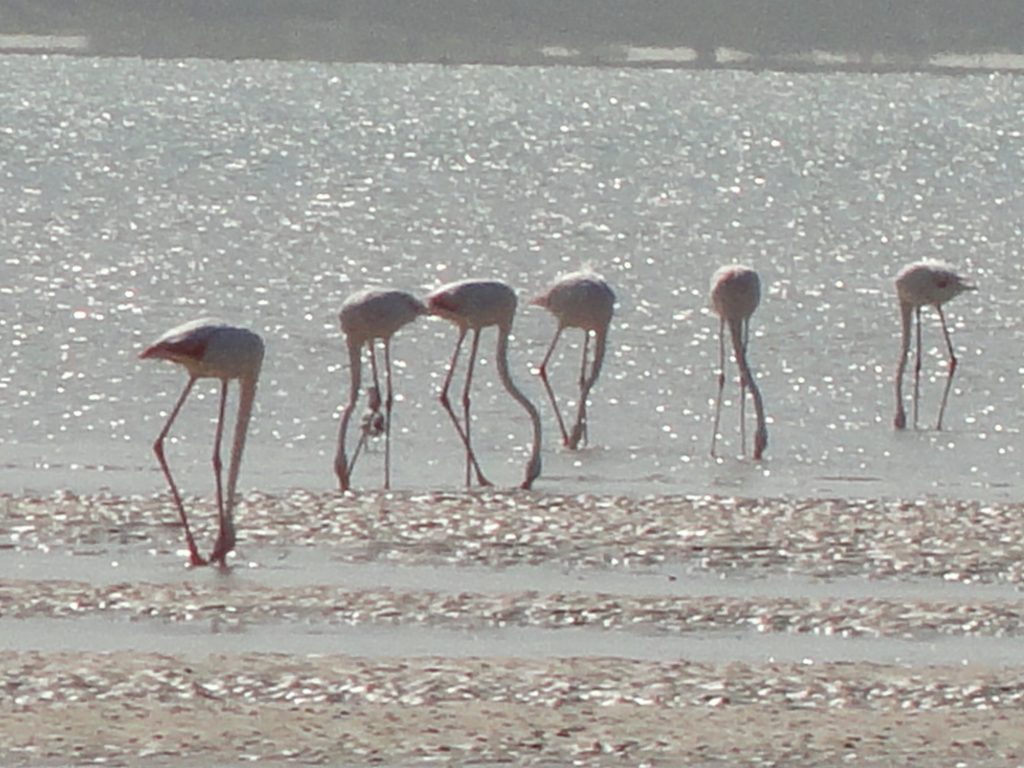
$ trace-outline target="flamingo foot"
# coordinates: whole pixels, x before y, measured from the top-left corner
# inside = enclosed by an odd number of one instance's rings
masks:
[[[191,567],[198,567],[207,565],[208,561],[202,557],[194,547],[190,550],[189,565]]]
[[[906,417],[905,413],[901,407],[897,412],[894,418],[893,423],[895,430],[904,430],[906,427]]]
[[[211,553],[210,560],[211,563],[218,563],[223,568],[227,566],[226,561],[227,554],[234,549],[235,542],[233,537],[221,535],[217,540],[213,552]]]
[[[586,429],[584,424],[580,423],[575,426],[571,435],[567,441],[563,444],[570,450],[577,450],[582,439],[583,439]]]
[[[346,462],[343,458],[338,464],[336,461],[335,471],[339,481],[339,487],[341,491],[347,491],[350,487],[350,470]]]
[[[766,431],[759,430],[755,436],[754,447],[754,460],[761,460],[764,452],[766,450],[768,443],[768,437]]]

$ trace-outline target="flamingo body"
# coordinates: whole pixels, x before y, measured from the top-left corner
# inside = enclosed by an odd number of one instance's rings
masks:
[[[427,309],[421,301],[411,294],[397,290],[369,288],[357,292],[346,299],[339,314],[340,325],[347,338],[355,342],[364,343],[371,340],[391,338],[401,328],[427,313]]]
[[[715,410],[711,454],[715,456],[715,450],[725,378],[725,357],[724,338],[726,325],[728,325],[737,366],[740,371],[741,395],[740,404],[741,441],[745,444],[744,419],[745,390],[749,388],[754,402],[757,424],[754,441],[754,458],[760,461],[768,442],[762,396],[750,369],[746,356],[749,337],[749,322],[760,301],[760,278],[756,271],[744,265],[727,265],[718,269],[711,278],[711,304],[720,321],[719,335],[720,349],[718,391]]]
[[[912,306],[940,306],[961,293],[975,289],[974,285],[958,274],[948,265],[942,262],[930,260],[911,263],[900,270],[894,281],[899,301]]]
[[[154,444],[154,450],[169,485],[183,524],[192,565],[200,565],[206,562],[199,554],[189,527],[184,506],[165,457],[163,443],[197,378],[216,378],[221,380],[221,394],[213,457],[220,528],[217,540],[210,559],[224,566],[226,555],[234,548],[235,536],[233,516],[237,482],[259,375],[264,355],[264,343],[259,335],[247,329],[229,325],[212,319],[201,319],[172,328],[140,353],[141,359],[164,359],[182,365],[190,375],[186,385]],[[228,474],[226,500],[223,490],[220,445],[223,432],[228,383],[232,380],[239,381],[240,393]]]
[[[957,365],[957,361],[942,307],[945,303],[963,292],[977,289],[972,283],[959,275],[947,264],[933,260],[925,260],[909,264],[900,271],[894,280],[901,313],[901,344],[895,380],[896,411],[893,422],[896,429],[900,430],[906,428],[906,415],[903,402],[902,385],[910,343],[912,325],[916,320],[917,342],[913,403],[913,423],[916,428],[918,421],[921,356],[921,307],[933,306],[939,316],[948,355],[948,374],[939,411],[936,428],[941,430],[944,414]]]
[[[346,338],[350,361],[350,386],[349,399],[342,416],[334,468],[342,491],[350,487],[351,473],[370,430],[365,427],[350,463],[347,457],[345,444],[348,425],[358,400],[361,385],[362,351],[364,345],[369,352],[374,383],[370,395],[370,420],[367,426],[377,424],[381,405],[385,408],[382,427],[385,437],[385,451],[384,488],[390,488],[390,431],[393,406],[392,371],[390,352],[391,339],[398,330],[428,312],[423,303],[410,294],[397,290],[371,288],[356,292],[345,300],[339,314],[340,326]],[[382,400],[374,345],[377,340],[383,341],[385,361],[386,396]]]
[[[587,419],[586,404],[591,390],[599,377],[607,345],[607,335],[614,310],[615,294],[604,278],[585,270],[562,276],[543,294],[534,299],[531,303],[546,309],[553,314],[558,324],[554,336],[538,372],[550,400],[566,447],[576,449],[587,433]],[[571,431],[567,430],[553,389],[548,379],[547,368],[561,334],[567,328],[580,328],[584,333],[584,346],[579,380],[580,392],[576,422]],[[587,370],[587,357],[591,332],[595,337],[595,352],[589,374]]]
[[[498,374],[506,390],[527,412],[533,427],[533,443],[521,487],[528,490],[541,471],[541,428],[539,414],[536,408],[514,383],[508,369],[508,342],[518,301],[513,290],[505,282],[494,280],[470,280],[451,283],[435,290],[427,297],[426,304],[429,312],[453,323],[459,328],[459,334],[440,395],[440,400],[453,423],[466,449],[466,483],[470,484],[472,467],[480,485],[490,485],[480,468],[471,444],[470,391],[481,330],[496,325],[498,333],[496,359]],[[463,420],[461,424],[451,405],[448,395],[462,343],[470,330],[473,335],[462,398]]]
[[[251,374],[255,365],[257,373],[264,354],[264,343],[259,335],[247,329],[233,326],[212,319],[199,319],[178,326],[168,331],[140,353],[140,359],[164,359],[180,364],[195,378],[239,379]]]
[[[578,328],[588,331],[598,332],[608,327],[612,318],[616,296],[612,289],[602,277],[589,271],[579,271],[561,277],[543,294],[534,299],[531,303],[544,308],[552,313],[562,328]]]
[[[517,306],[517,299],[514,292],[506,283],[496,280],[474,280],[470,279],[447,284],[429,294],[427,298],[428,311],[453,323],[462,329],[477,330],[491,326],[506,327],[510,329]]]

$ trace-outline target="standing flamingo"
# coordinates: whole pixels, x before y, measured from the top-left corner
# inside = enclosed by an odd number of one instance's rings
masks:
[[[945,340],[949,358],[947,379],[940,406],[936,428],[940,430],[957,363],[942,307],[944,303],[963,292],[977,289],[974,285],[959,276],[947,265],[939,261],[928,260],[913,263],[903,268],[896,276],[895,284],[900,304],[902,326],[901,345],[895,383],[896,411],[893,426],[900,431],[906,427],[906,416],[903,403],[902,384],[910,342],[912,314],[916,321],[916,337],[917,341],[913,401],[913,424],[917,428],[918,418],[919,386],[921,366],[921,307],[928,305],[934,306],[938,314]]]
[[[718,431],[725,378],[725,325],[728,324],[736,362],[740,372],[740,411],[741,443],[745,445],[744,405],[746,386],[750,389],[755,408],[757,425],[754,441],[754,458],[760,461],[768,442],[762,397],[751,372],[746,357],[749,335],[749,321],[760,302],[760,280],[757,272],[749,267],[740,265],[728,265],[720,268],[713,274],[711,282],[711,298],[713,309],[720,318],[719,339],[720,344],[718,390],[716,401],[711,451],[714,457]]]
[[[470,391],[481,329],[496,325],[498,333],[496,355],[499,376],[506,390],[527,412],[533,426],[533,440],[531,454],[527,464],[522,488],[529,489],[541,470],[541,427],[539,414],[536,408],[514,384],[509,373],[507,354],[509,337],[517,304],[515,293],[506,283],[495,280],[465,280],[446,285],[432,292],[427,298],[428,312],[453,322],[459,329],[459,334],[440,395],[440,400],[452,421],[466,449],[466,485],[471,485],[471,466],[480,485],[491,485],[482,472],[472,448],[470,408]],[[462,399],[464,423],[460,423],[449,401],[448,394],[462,344],[469,329],[473,334]]]
[[[153,448],[168,483],[181,518],[193,567],[207,562],[199,555],[178,489],[172,477],[164,452],[164,440],[198,378],[216,378],[221,380],[221,393],[213,456],[219,524],[219,532],[210,560],[225,565],[225,557],[235,546],[234,510],[236,486],[259,375],[264,354],[264,345],[261,337],[252,331],[208,319],[200,319],[171,329],[141,353],[140,359],[167,359],[185,367],[189,377],[184,388],[154,444]],[[239,401],[229,468],[226,505],[224,500],[220,451],[223,432],[228,382],[238,378],[240,389]]]
[[[538,372],[551,402],[566,447],[574,451],[582,440],[587,440],[587,398],[600,373],[606,349],[607,336],[615,301],[615,294],[603,278],[588,271],[579,271],[560,278],[542,295],[532,300],[531,304],[545,308],[553,314],[558,322],[556,331]],[[583,329],[584,343],[579,381],[580,393],[576,422],[570,434],[567,430],[547,374],[547,367],[563,330],[569,327]],[[589,375],[587,371],[587,360],[591,331],[595,338],[595,352]]]
[[[349,399],[342,416],[335,462],[335,470],[342,490],[348,490],[353,468],[369,432],[373,430],[384,431],[385,441],[384,488],[390,489],[390,434],[393,403],[392,370],[390,351],[391,338],[399,329],[427,312],[426,307],[416,297],[401,291],[370,288],[354,293],[343,303],[339,316],[341,328],[346,338],[350,362],[350,386]],[[345,445],[347,428],[358,399],[361,383],[362,349],[364,345],[369,352],[374,387],[369,392],[370,409],[369,422],[364,429],[351,461],[347,461]],[[384,414],[381,420],[379,411],[382,404],[374,342],[379,339],[383,342],[386,388],[386,396],[383,400]]]

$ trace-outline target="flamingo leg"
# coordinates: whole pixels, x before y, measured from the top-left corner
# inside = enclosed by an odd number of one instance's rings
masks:
[[[910,344],[912,312],[912,308],[909,304],[901,303],[901,343],[895,381],[895,388],[896,410],[893,423],[896,430],[903,430],[906,426],[906,415],[904,406],[902,386]]]
[[[747,383],[745,377],[741,374],[740,379],[740,424],[741,446],[741,454],[745,456],[745,403]],[[740,346],[741,350],[740,354],[745,358],[749,335],[749,318],[742,322],[741,341]],[[737,365],[739,365],[739,360],[737,357]]]
[[[357,460],[362,450],[366,443],[367,437],[367,431],[365,428],[360,430],[360,437],[353,452],[353,456],[348,464],[347,469],[348,477],[350,478]]]
[[[470,395],[472,382],[479,345],[480,330],[475,328],[471,345],[462,397],[467,454],[466,475],[466,485],[470,486],[470,472],[471,464],[475,467],[480,485],[491,485],[481,473],[471,446],[471,420],[470,411],[471,399]]]
[[[919,305],[915,310],[916,336],[916,354],[914,376],[913,409],[913,423],[915,430],[918,425],[920,376],[922,365],[922,340],[921,317],[921,308]]]
[[[212,461],[215,477],[216,496],[219,524],[220,528],[213,552],[210,557],[211,562],[219,562],[222,567],[226,565],[225,560],[226,554],[233,547],[234,541],[228,542],[228,532],[227,528],[223,494],[221,449],[228,389],[228,380],[224,379],[221,383],[221,390],[217,426],[215,431],[214,446]]]
[[[384,488],[390,490],[390,473],[391,459],[390,438],[392,413],[394,398],[393,394],[392,367],[390,352],[390,338],[384,340],[384,354],[386,389],[386,394],[384,402],[385,412],[385,477]]]
[[[547,371],[547,367],[553,354],[562,331],[562,327],[560,325],[556,330],[555,334],[539,369],[539,375],[545,388],[553,408],[563,440],[564,445],[569,445],[569,436],[565,426],[563,418],[558,405],[554,391],[549,381]]]
[[[371,339],[366,342],[366,346],[369,353],[371,370],[373,378],[373,386],[368,396],[370,414],[361,426],[360,436],[348,467],[349,476],[354,469],[356,462],[367,442],[373,427],[373,421],[379,412],[380,402],[380,391],[377,364],[375,354],[374,341]]]
[[[583,363],[581,367],[581,390],[580,401],[577,414],[577,422],[570,437],[569,449],[575,449],[579,444],[581,439],[589,443],[587,407],[590,393],[599,376],[607,341],[607,327],[594,331],[594,352],[590,367],[590,374],[584,378],[584,372],[587,366],[586,360],[590,342],[590,331],[585,331],[585,339]]]
[[[196,378],[190,377],[169,416],[163,428],[154,442],[153,448],[171,491],[174,501],[179,512],[190,554],[190,563],[194,566],[205,565],[206,561],[200,556],[188,523],[187,516],[180,494],[171,474],[164,452],[164,441],[189,394],[193,388]]]
[[[940,306],[936,304],[936,309],[939,315],[949,358],[947,379],[942,398],[936,426],[936,430],[941,430],[944,414],[951,388],[955,371],[957,367],[957,361],[944,314]]]
[[[584,344],[582,354],[579,383],[580,393],[580,398],[578,406],[577,418],[570,441],[571,447],[577,447],[581,439],[585,443],[589,442],[587,431],[587,415],[586,410],[590,387],[595,378],[593,370],[589,376],[586,374],[587,368],[590,339],[590,334],[589,330],[584,330]]]
[[[455,428],[467,452],[467,462],[471,462],[474,467],[481,485],[491,485],[484,476],[472,451],[469,439],[451,405],[448,393],[451,385],[459,354],[467,332],[466,328],[461,328],[442,388],[439,399]],[[467,472],[467,486],[468,484],[468,470]]]
[[[720,421],[721,405],[725,382],[725,321],[723,317],[720,321],[719,334],[719,366],[718,385],[714,413],[712,438],[710,456],[716,457],[716,445]]]

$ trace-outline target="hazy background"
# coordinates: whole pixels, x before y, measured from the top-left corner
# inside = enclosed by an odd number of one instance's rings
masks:
[[[2,0],[0,8],[0,50],[36,50],[48,44],[24,35],[80,36],[75,48],[85,53],[155,57],[272,58],[348,61],[531,63],[552,58],[580,64],[659,64],[851,68],[912,69],[965,64],[936,58],[949,53],[978,57],[1021,54],[1024,6],[1019,0],[968,2],[958,0],[584,0],[215,0]],[[1000,60],[974,60],[976,66],[1000,66]],[[673,54],[672,50],[687,47],[693,56]]]

